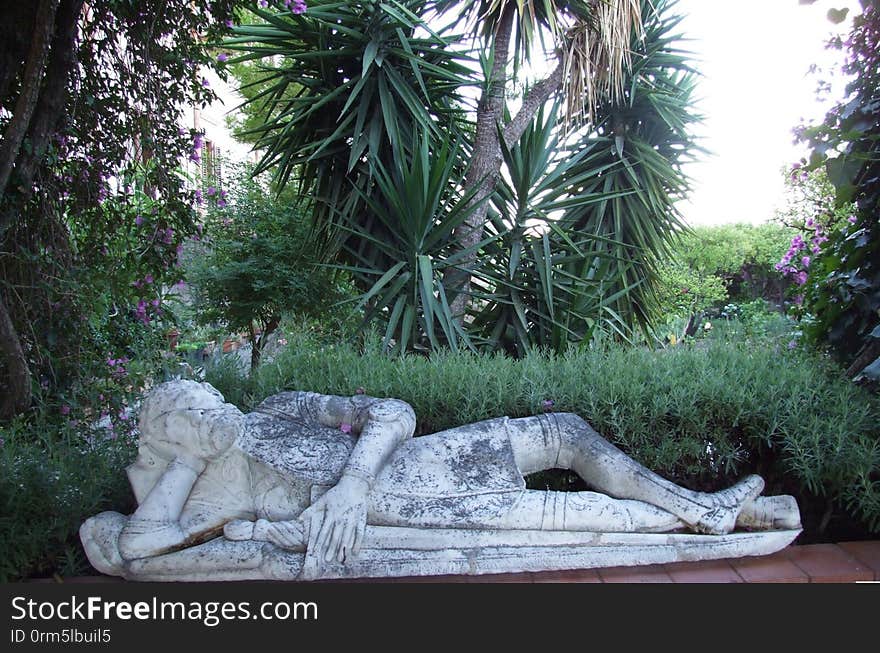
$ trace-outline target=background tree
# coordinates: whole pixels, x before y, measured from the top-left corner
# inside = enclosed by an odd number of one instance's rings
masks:
[[[689,104],[694,82],[684,55],[675,48],[675,20],[666,2],[564,3],[534,2],[472,3],[466,17],[479,17],[476,41],[452,33],[458,22],[441,31],[442,17],[464,8],[451,2],[410,1],[395,4],[314,2],[303,17],[281,12],[256,12],[265,23],[239,27],[227,47],[243,53],[231,63],[271,59],[252,104],[261,108],[264,123],[252,130],[265,154],[259,169],[274,168],[279,184],[296,175],[304,199],[312,202],[318,226],[335,235],[341,261],[354,269],[369,317],[385,322],[387,344],[435,348],[445,343],[502,346],[513,352],[553,341],[557,347],[592,333],[587,321],[613,323],[620,332],[649,320],[655,257],[680,224],[673,203],[687,187],[679,167],[693,149],[686,127],[695,119]],[[573,68],[566,76],[560,63],[549,77],[527,87],[518,111],[509,113],[505,95],[520,67],[534,51],[543,29],[558,39],[551,54]],[[537,113],[562,87],[562,78],[582,80],[571,107]],[[483,98],[469,115],[461,92],[476,83]],[[535,242],[524,236],[533,219],[555,233]],[[511,193],[501,169],[519,176]],[[476,74],[465,66],[470,52],[480,62]],[[489,315],[505,314],[499,333],[483,326],[501,324]],[[518,156],[532,167],[514,171]],[[627,90],[614,92],[608,74]],[[429,207],[444,207],[438,215],[423,214]],[[523,302],[522,285],[528,286],[531,298]]]
[[[327,312],[333,303],[342,299],[339,271],[322,264],[307,216],[303,216],[290,199],[291,192],[276,198],[245,170],[232,178],[228,191],[207,187],[206,192],[209,207],[206,220],[206,237],[188,246],[186,272],[193,291],[194,306],[200,322],[205,324],[222,323],[231,331],[249,333],[251,346],[251,372],[258,368],[266,343],[279,326],[283,316],[318,317]]]
[[[229,0],[120,2],[113,0],[42,0],[32,3],[4,2],[0,41],[0,130],[3,134],[0,161],[0,420],[28,410],[35,392],[65,406],[80,379],[87,383],[97,372],[82,362],[121,359],[130,323],[157,326],[162,279],[173,281],[177,247],[194,228],[195,215],[178,164],[194,150],[193,135],[177,126],[181,107],[205,102],[214,96],[199,73],[200,67],[214,65],[203,40],[217,39],[231,24],[233,9],[244,2]]]
[[[815,317],[806,327],[814,341],[827,343],[849,367],[848,373],[854,377],[880,356],[880,250],[880,224],[877,219],[880,208],[880,3],[876,0],[861,0],[862,14],[854,18],[851,32],[847,38],[833,40],[829,46],[845,51],[846,57],[842,72],[853,77],[842,100],[829,111],[821,124],[798,129],[799,137],[813,148],[807,168],[824,168],[835,191],[835,206],[839,209],[853,203],[855,210],[825,234],[807,270],[798,270],[805,274],[805,309]],[[805,248],[813,233],[802,238]]]

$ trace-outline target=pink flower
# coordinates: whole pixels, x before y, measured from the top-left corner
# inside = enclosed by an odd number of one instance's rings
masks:
[[[347,433],[351,433],[352,429],[352,425],[348,423],[341,423],[339,428],[341,432]]]

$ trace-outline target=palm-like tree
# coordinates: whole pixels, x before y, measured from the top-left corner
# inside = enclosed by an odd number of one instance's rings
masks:
[[[295,176],[303,198],[313,203],[316,223],[334,236],[339,261],[360,283],[367,316],[386,323],[386,343],[397,348],[482,343],[519,352],[537,343],[562,348],[568,341],[588,338],[599,323],[619,332],[650,317],[652,252],[660,251],[679,225],[672,204],[686,185],[679,167],[691,144],[686,134],[692,79],[682,55],[674,50],[667,0],[485,0],[475,3],[432,0],[313,1],[306,16],[258,11],[262,24],[238,27],[229,47],[241,50],[240,60],[282,59],[282,65],[267,66],[255,102],[262,102],[265,119],[255,132],[257,144],[265,153],[261,169],[274,168],[281,183]],[[555,62],[552,72],[526,90],[516,114],[508,113],[508,90],[518,70],[549,41]],[[461,89],[478,84],[481,91],[474,117],[466,112]],[[552,112],[541,110],[554,95],[561,99]],[[443,31],[431,27],[458,11]],[[536,220],[544,227],[530,233],[527,226]]]
[[[477,189],[474,195],[475,209],[455,233],[463,250],[471,250],[483,239],[487,223],[488,202],[483,201],[493,193],[501,172],[502,146],[512,147],[548,99],[564,87],[569,124],[592,118],[599,96],[619,97],[622,93],[623,72],[629,57],[632,36],[640,32],[642,11],[639,0],[595,0],[559,2],[555,0],[486,0],[464,4],[450,0],[438,2],[440,12],[458,11],[462,20],[469,22],[489,53],[491,63],[477,110],[474,149],[464,183],[465,190]],[[509,67],[512,61],[514,71],[530,60],[537,40],[546,34],[552,37],[556,66],[549,75],[534,85],[523,99],[519,112],[508,120],[504,120]],[[453,313],[461,318],[469,300],[470,272],[476,261],[474,256],[468,256],[448,284],[456,291],[452,306]]]

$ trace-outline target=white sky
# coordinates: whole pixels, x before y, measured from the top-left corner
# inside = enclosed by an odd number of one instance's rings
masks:
[[[832,67],[835,60],[823,47],[832,32],[848,32],[851,16],[860,12],[857,0],[819,0],[812,5],[800,5],[798,0],[681,0],[676,11],[687,16],[679,29],[691,40],[686,47],[694,53],[701,76],[697,90],[699,111],[705,115],[705,124],[695,132],[702,137],[701,144],[713,153],[686,169],[694,181],[690,199],[678,207],[691,225],[731,222],[761,222],[773,217],[774,207],[782,205],[783,179],[780,169],[797,161],[807,150],[793,144],[792,129],[806,119],[821,119],[827,106],[817,102],[815,93],[818,76],[807,74],[811,63]],[[848,21],[836,26],[826,19],[826,12],[831,8],[851,7]],[[841,91],[835,91],[832,99],[839,99]]]

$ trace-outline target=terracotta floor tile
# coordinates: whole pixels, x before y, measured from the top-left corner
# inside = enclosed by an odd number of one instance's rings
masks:
[[[783,550],[785,556],[810,576],[811,582],[854,582],[860,580],[873,580],[874,572],[868,567],[852,557],[837,545],[833,544],[813,544],[815,545],[790,546]]]
[[[732,567],[728,560],[708,560],[705,561],[682,562],[664,565],[665,570],[675,583],[740,583],[745,582]]]
[[[873,570],[874,574],[874,580],[880,580],[880,540],[874,540],[872,541],[864,541],[844,542],[837,544],[840,548],[866,566]]]
[[[610,583],[673,583],[672,579],[665,569],[663,565],[649,565],[651,566],[629,567],[616,567],[599,569],[598,572],[603,582]]]
[[[510,573],[488,574],[476,575],[468,577],[468,582],[473,583],[533,583],[532,573],[525,572],[523,573]]]
[[[465,576],[447,575],[441,576],[417,576],[390,578],[385,582],[402,583],[467,583],[472,582],[471,577]]]
[[[765,556],[753,556],[730,560],[732,567],[747,583],[807,583],[811,581],[808,574],[786,557],[783,552]]]
[[[532,573],[533,583],[601,583],[602,580],[596,570],[592,569],[584,570],[570,570],[556,571],[536,572]]]

